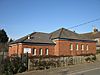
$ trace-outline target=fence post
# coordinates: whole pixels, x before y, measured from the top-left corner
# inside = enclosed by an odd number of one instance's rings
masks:
[[[27,68],[27,72],[28,70],[28,51],[26,55],[27,63],[26,61]]]

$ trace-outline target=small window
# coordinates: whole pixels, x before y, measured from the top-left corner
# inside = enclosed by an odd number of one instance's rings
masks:
[[[82,43],[81,47],[81,50],[84,50],[84,45]]]
[[[36,55],[36,49],[34,47],[33,51],[33,55]]]
[[[70,50],[73,50],[73,44],[71,42],[70,46]]]
[[[40,48],[39,51],[39,55],[42,55],[42,48]]]
[[[48,55],[48,48],[45,49],[45,54]]]
[[[78,44],[76,44],[76,50],[78,50]]]
[[[87,52],[89,48],[87,44],[86,47]]]

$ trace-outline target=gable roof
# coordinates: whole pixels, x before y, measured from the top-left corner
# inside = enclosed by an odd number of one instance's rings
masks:
[[[51,34],[51,38],[77,38],[77,36],[78,34],[67,29],[63,28],[62,28],[60,29],[59,29],[51,33],[49,34]]]
[[[72,39],[76,39],[85,40],[89,40],[88,37],[84,36],[85,35],[81,35],[79,34],[64,28],[60,28],[62,29],[59,29],[51,33],[50,34],[50,38],[52,39],[57,38],[61,38]]]

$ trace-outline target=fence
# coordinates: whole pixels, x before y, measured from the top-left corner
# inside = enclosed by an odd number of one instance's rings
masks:
[[[33,70],[46,69],[53,68],[62,67],[66,67],[66,66],[78,64],[86,62],[85,59],[88,57],[86,56],[74,56],[72,57],[56,57],[42,58],[44,57],[36,58],[32,58],[27,61],[29,62],[28,65],[29,67],[28,68],[29,70]]]

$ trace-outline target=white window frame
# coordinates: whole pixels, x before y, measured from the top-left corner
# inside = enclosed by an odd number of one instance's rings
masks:
[[[45,51],[46,55],[50,54],[48,52],[48,48],[46,48]]]
[[[42,55],[42,48],[40,48],[39,51],[40,52],[39,55]]]
[[[70,50],[73,50],[73,44],[71,42],[70,46]]]
[[[81,48],[83,52],[84,49],[84,45],[82,43]]]
[[[89,48],[88,43],[86,46],[86,49],[88,52]]]
[[[33,55],[36,55],[36,48],[33,49],[34,53]]]

